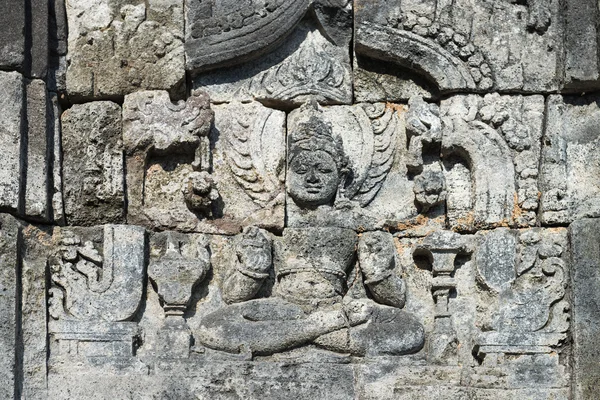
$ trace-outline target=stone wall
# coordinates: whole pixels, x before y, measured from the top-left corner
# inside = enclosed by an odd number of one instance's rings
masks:
[[[600,391],[600,97],[599,4],[593,0],[51,0],[6,0],[0,25],[0,399],[114,399],[378,399],[598,399]]]

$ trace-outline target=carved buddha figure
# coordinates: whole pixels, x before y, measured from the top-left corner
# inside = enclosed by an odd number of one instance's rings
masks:
[[[406,354],[421,349],[424,338],[423,327],[414,317],[402,310],[405,299],[405,283],[394,271],[396,256],[391,234],[383,232],[367,232],[359,236],[354,230],[334,227],[285,228],[282,236],[272,244],[268,236],[257,228],[247,228],[237,245],[238,261],[223,285],[223,297],[230,305],[206,316],[196,337],[199,342],[210,348],[234,353],[271,354],[310,344],[329,350],[354,355]],[[287,190],[290,197],[300,207],[311,209],[332,207],[344,183],[348,164],[341,141],[333,137],[331,126],[324,121],[316,105],[308,104],[302,109],[306,116],[289,138]],[[272,297],[254,299],[268,277],[273,264],[276,280]],[[360,285],[358,269],[364,279],[365,290],[351,290],[354,285]]]

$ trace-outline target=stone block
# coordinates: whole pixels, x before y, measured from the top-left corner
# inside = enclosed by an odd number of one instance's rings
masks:
[[[597,389],[600,384],[600,356],[598,350],[600,343],[600,297],[598,293],[598,286],[600,282],[600,251],[598,247],[600,223],[598,219],[582,219],[574,222],[570,228],[570,233],[572,249],[572,273],[573,329],[573,395],[575,400],[591,399],[597,395]]]
[[[63,181],[66,223],[73,225],[91,225],[124,221],[124,169],[121,118],[121,108],[115,103],[103,101],[75,105],[62,114]]]
[[[24,188],[24,198],[23,215],[42,221],[48,221],[50,216],[51,198],[51,191],[50,184],[52,161],[55,143],[51,140],[50,129],[55,122],[49,118],[50,103],[44,81],[37,79],[26,82],[27,107],[27,131],[23,133],[26,137],[25,142],[27,147],[26,174],[26,184]]]
[[[191,97],[174,108],[165,92],[140,92],[126,97],[124,105],[124,139],[128,156],[127,161],[129,209],[128,220],[155,228],[212,233],[239,233],[243,226],[255,225],[282,230],[284,220],[283,199],[283,179],[285,172],[283,161],[285,134],[285,113],[269,109],[256,102],[247,104],[235,103],[213,107],[215,118],[214,127],[210,130],[213,116],[206,94]]]
[[[0,396],[5,399],[13,399],[17,391],[20,367],[18,354],[21,343],[17,343],[17,335],[21,329],[18,323],[20,316],[16,314],[20,311],[19,287],[17,287],[19,280],[18,250],[19,242],[19,224],[12,216],[5,214],[0,214],[0,384]]]
[[[597,127],[600,122],[600,108],[597,96],[562,97],[557,95],[549,97],[547,107],[547,120],[542,159],[540,186],[541,186],[541,223],[553,225],[569,223],[579,218],[600,216],[600,189],[597,184],[597,179],[600,173],[600,163],[598,153],[600,138]]]
[[[565,65],[565,78],[564,85],[567,90],[578,91],[590,91],[600,86],[600,73],[598,39],[599,35],[597,21],[600,14],[597,2],[592,0],[569,0],[564,3],[565,26],[564,31]]]
[[[47,358],[48,354],[47,337],[47,322],[48,318],[47,299],[48,288],[46,275],[48,258],[51,249],[52,237],[52,230],[46,227],[38,227],[28,224],[22,231],[23,243],[22,248],[21,283],[21,329],[23,345],[22,369],[22,398],[33,398],[42,400],[47,398]]]
[[[26,2],[22,0],[6,0],[3,4],[4,11],[0,16],[0,69],[20,70],[23,66],[25,59],[25,35],[26,25],[25,21],[26,15],[25,10]]]
[[[257,100],[268,103],[283,104],[287,106],[301,104],[310,97],[316,98],[319,102],[329,104],[350,104],[352,100],[352,89],[350,55],[348,50],[351,27],[351,18],[349,17],[345,29],[348,36],[337,42],[331,40],[327,35],[327,26],[324,32],[320,22],[308,17],[297,26],[281,46],[257,60],[236,67],[224,68],[202,74],[194,79],[194,89],[208,92],[213,102],[230,102],[236,100]],[[235,59],[236,64],[240,61]]]
[[[407,1],[398,6],[393,2],[364,0],[356,3],[355,50],[358,55],[393,63],[418,74],[430,81],[442,93],[461,91],[486,92],[495,90],[533,93],[554,91],[560,87],[561,79],[558,72],[561,67],[562,35],[561,12],[559,2],[555,0],[546,2],[532,1],[527,4],[499,0],[483,3],[477,1],[463,0],[455,2],[441,1]]]
[[[287,186],[288,190],[287,219],[289,226],[337,226],[360,230],[380,229],[385,226],[396,229],[398,223],[417,216],[417,211],[414,201],[413,183],[407,177],[407,159],[405,123],[406,107],[380,103],[349,106],[333,106],[323,107],[308,103],[302,107],[291,112],[288,119],[288,161]],[[327,204],[334,207],[320,207],[303,204],[301,199],[295,199],[292,192],[296,187],[307,187],[312,184],[301,179],[296,181],[289,177],[301,177],[296,174],[290,175],[296,153],[301,151],[304,142],[313,144],[314,151],[321,150],[335,161],[337,177],[329,190],[334,192]],[[315,140],[308,138],[307,131],[314,131]],[[302,165],[303,161],[297,166],[303,171]]]
[[[465,230],[494,226],[535,226],[537,219],[536,215],[539,199],[538,176],[541,142],[544,120],[544,98],[540,96],[508,96],[492,94],[484,96],[454,96],[442,101],[440,108],[443,125],[442,151],[448,195],[447,202],[449,223],[454,229]]]
[[[49,91],[49,99],[50,103],[49,110],[49,129],[48,133],[53,152],[52,156],[51,173],[52,182],[51,195],[52,212],[51,219],[54,223],[61,225],[65,224],[63,193],[62,168],[63,164],[62,159],[62,146],[61,121],[60,117],[62,112],[58,99],[58,95]]]
[[[52,239],[53,246],[49,255],[50,275],[50,289],[49,310],[52,332],[62,334],[86,333],[85,322],[91,341],[101,341],[102,334],[110,335],[113,328],[119,331],[119,327],[112,324],[130,320],[137,311],[141,301],[145,279],[145,255],[146,245],[144,228],[131,225],[105,225],[100,227],[91,227],[55,228]],[[76,334],[70,339],[77,340]]]
[[[49,37],[48,86],[51,91],[56,92],[66,92],[67,47],[68,35],[66,9],[65,4],[65,0],[51,0],[49,4],[50,15],[49,28]]]
[[[48,222],[52,219],[52,206],[50,201],[55,190],[50,188],[52,180],[52,170],[54,163],[56,145],[51,128],[56,122],[56,116],[50,112],[50,102],[44,81],[36,79],[32,80],[25,80],[16,72],[0,72],[4,95],[0,101],[6,111],[3,115],[4,119],[0,139],[5,147],[4,167],[0,175],[0,207],[35,221]]]
[[[200,219],[195,213],[201,216],[211,214],[218,196],[208,172],[210,168],[210,148],[207,137],[213,118],[206,95],[192,97],[186,102],[181,101],[175,105],[170,101],[168,93],[164,91],[143,91],[126,96],[124,104],[124,115],[123,132],[127,161],[128,222],[141,224],[154,228],[192,230]]]
[[[168,89],[172,94],[181,96],[185,78],[183,39],[184,20],[182,2],[175,0],[164,1],[160,0],[143,1],[137,0],[122,0],[111,2],[100,0],[77,0],[66,2],[66,9],[69,31],[68,41],[70,62],[67,71],[66,85],[69,95],[74,98],[87,99],[108,99],[117,98],[140,89]]]
[[[22,119],[24,115],[23,107],[24,101],[24,83],[20,74],[16,72],[0,72],[0,90],[2,94],[0,97],[0,108],[4,110],[0,116],[0,144],[3,150],[3,165],[0,171],[0,208],[14,212],[19,208],[19,195],[21,188],[21,167],[22,147],[23,147],[21,135],[22,131]]]
[[[144,397],[224,400],[229,398],[242,399],[286,400],[292,396],[300,400],[326,399],[337,400],[348,400],[356,398],[353,383],[353,370],[351,365],[267,363],[236,363],[228,362],[210,363],[196,362],[175,364],[166,362],[157,365],[156,371],[150,374],[136,371],[131,367],[126,375],[115,371],[103,371],[97,367],[93,372],[84,373],[73,369],[62,374],[51,374],[49,390],[52,399],[61,400],[70,399],[74,396],[82,400],[97,400],[123,397],[128,398]]]
[[[222,217],[224,221],[230,220],[240,226],[258,226],[278,230],[283,229],[285,216],[284,205],[284,183],[286,171],[284,157],[285,153],[286,117],[285,113],[265,107],[256,102],[245,104],[236,102],[227,105],[213,106],[215,113],[215,121],[214,128],[211,132],[211,143],[214,143],[213,158],[213,167],[218,190],[223,200]]]
[[[406,68],[402,68],[392,63],[373,59],[355,54],[354,60],[353,75],[354,101],[359,103],[364,102],[406,102],[411,98],[415,96],[430,100],[439,98],[439,91],[436,86],[423,77],[419,73]]]
[[[28,22],[28,27],[31,31],[29,39],[30,43],[25,42],[30,46],[27,50],[30,58],[28,69],[24,72],[27,77],[45,79],[47,75],[49,58],[49,23],[50,17],[49,13],[50,9],[48,0],[30,0],[28,15],[30,19]]]

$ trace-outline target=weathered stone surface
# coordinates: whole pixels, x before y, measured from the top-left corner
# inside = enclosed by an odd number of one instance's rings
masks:
[[[0,173],[0,207],[32,220],[48,222],[52,219],[52,206],[51,201],[54,191],[52,187],[54,160],[61,145],[55,142],[54,135],[56,117],[51,110],[45,83],[41,80],[25,80],[16,72],[6,73],[1,71],[0,78],[4,95],[1,101],[4,110],[2,127],[0,133],[0,140],[4,146],[3,167]]]
[[[550,96],[547,107],[548,120],[544,140],[543,156],[540,185],[542,190],[541,203],[541,218],[543,223],[552,225],[567,223],[579,218],[600,216],[600,205],[598,201],[600,190],[597,184],[600,168],[597,153],[599,138],[597,128],[600,116],[597,96],[572,97]]]
[[[420,2],[408,1],[399,6],[393,2],[364,0],[357,3],[355,17],[356,42],[355,49],[358,54],[380,60],[393,62],[418,73],[432,82],[442,92],[507,90],[529,92],[546,92],[558,89],[561,78],[558,73],[561,66],[562,30],[558,0],[541,3],[533,1],[527,6],[516,2],[496,1],[484,3],[466,0],[456,2],[436,1]]]
[[[436,86],[423,77],[407,68],[402,68],[390,62],[386,62],[372,59],[355,54],[353,72],[353,78],[354,98],[355,102],[383,102],[387,101],[396,102],[406,102],[412,97],[418,96],[430,100],[439,97],[439,91]]]
[[[50,214],[50,181],[53,147],[54,143],[50,139],[50,124],[54,122],[49,119],[49,109],[50,105],[45,83],[41,80],[36,79],[26,82],[27,108],[27,129],[25,141],[27,145],[26,176],[26,184],[24,188],[24,211],[25,216],[48,221]]]
[[[141,300],[145,274],[144,268],[145,260],[145,231],[142,227],[118,225],[105,225],[102,229],[94,228],[57,228],[55,234],[56,250],[50,261],[51,278],[53,286],[50,291],[53,298],[50,304],[50,315],[55,320],[77,320],[88,321],[100,320],[112,322],[129,320],[137,310]]]
[[[186,3],[186,45],[187,69],[207,69],[234,63],[239,63],[262,53],[276,45],[291,32],[309,8],[311,1],[307,0],[296,1],[292,0],[285,0],[269,3],[253,0],[243,2],[227,1],[214,2],[204,0],[196,2]]]
[[[0,42],[0,213],[0,245],[0,383],[0,398],[60,399],[365,399],[574,400],[595,398],[600,377],[596,288],[600,258],[596,224],[600,220],[598,134],[600,97],[586,93],[600,88],[597,21],[600,6],[593,0],[49,0],[48,4],[8,0]]]
[[[63,192],[63,176],[62,172],[63,160],[62,145],[61,110],[57,94],[50,92],[49,97],[50,102],[48,119],[49,123],[48,133],[49,137],[48,140],[51,145],[53,150],[51,168],[51,178],[52,186],[50,190],[52,209],[51,221],[62,226],[65,222]]]
[[[184,85],[183,4],[176,0],[160,1],[121,0],[113,2],[98,0],[77,0],[66,2],[69,31],[69,64],[67,72],[67,89],[71,97],[89,99],[112,98],[124,95],[140,89],[166,89],[179,96]]]
[[[568,90],[585,91],[592,89],[597,89],[599,85],[600,73],[598,41],[598,28],[597,21],[600,14],[597,2],[590,0],[567,0],[565,4],[565,25],[564,29],[565,65],[565,86]]]
[[[222,212],[223,229],[227,229],[228,224],[239,232],[241,228],[234,228],[236,224],[240,226],[248,226],[252,225],[279,230],[283,229],[285,216],[284,205],[285,155],[285,126],[286,116],[283,112],[267,108],[256,102],[245,104],[236,102],[228,105],[214,106],[215,114],[215,124],[210,136],[213,148],[212,159],[215,179],[223,202]]]
[[[455,96],[441,102],[441,114],[444,125],[443,129],[442,150],[448,195],[447,203],[449,223],[453,228],[470,230],[487,226],[535,226],[539,197],[538,178],[541,141],[544,118],[544,100],[542,96],[504,96],[493,94],[484,96]]]
[[[165,313],[165,321],[158,335],[161,348],[156,351],[165,358],[188,358],[190,352],[191,332],[183,317],[190,303],[194,290],[207,274],[210,268],[210,257],[208,249],[208,238],[202,235],[186,235],[175,232],[158,233],[152,237],[151,250],[151,259],[148,270],[149,277],[156,286],[159,297],[162,302]]]
[[[48,291],[46,275],[48,257],[52,240],[52,229],[34,227],[28,224],[23,230],[22,235],[23,239],[21,269],[21,301],[22,305],[21,312],[21,323],[23,347],[22,393],[22,398],[33,398],[42,400],[47,398],[47,358],[48,354],[47,337],[47,329],[48,313],[46,300]]]
[[[18,324],[19,300],[19,290],[17,286],[19,274],[18,255],[18,246],[19,224],[14,218],[6,214],[0,214],[0,323],[0,395],[6,399],[13,399],[17,389],[19,376],[17,374],[19,370],[18,350],[21,344],[17,342],[17,334],[20,328]]]
[[[26,3],[22,0],[6,0],[3,4],[4,11],[0,16],[0,69],[10,69],[14,70],[22,68],[25,59],[25,28],[26,30],[25,19],[26,15],[25,11]]]
[[[598,248],[598,234],[600,226],[599,219],[583,219],[575,221],[571,226],[570,233],[572,248],[572,263],[573,269],[572,276],[573,294],[572,292],[573,310],[574,375],[573,390],[574,399],[579,400],[593,398],[597,392],[597,388],[600,383],[600,359],[598,355],[600,320],[600,309],[598,305],[600,301],[597,288],[600,281],[600,252]]]
[[[207,136],[213,119],[213,114],[209,107],[208,98],[204,94],[192,97],[187,102],[171,103],[167,91],[143,91],[126,96],[124,106],[123,136],[127,160],[128,221],[165,229],[175,228],[191,230],[199,218],[194,213],[201,215],[210,215],[218,195],[211,183],[212,179],[207,175],[210,168],[210,156]]]
[[[121,109],[117,104],[110,102],[93,102],[80,105],[75,105],[63,113],[61,118],[63,131],[62,132],[64,194],[66,223],[74,225],[90,225],[115,222],[121,222],[124,218],[124,172],[121,118]]]
[[[2,169],[0,169],[0,207],[6,210],[16,211],[19,204],[19,197],[21,181],[21,163],[22,145],[21,140],[24,94],[24,85],[23,80],[20,74],[16,72],[0,72],[0,89],[2,94],[0,97],[0,107],[3,111],[0,116],[0,141],[3,153],[2,164]]]
[[[28,27],[31,31],[30,36],[26,39],[32,41],[29,43],[25,42],[30,46],[28,51],[30,59],[28,68],[25,72],[26,76],[33,78],[38,78],[45,79],[47,74],[49,57],[49,6],[48,2],[39,3],[32,0],[26,15],[31,19],[28,22]]]
[[[352,100],[352,90],[350,56],[348,51],[351,29],[351,18],[348,18],[348,24],[342,27],[347,35],[339,42],[332,41],[327,35],[327,31],[310,17],[302,22],[279,48],[258,60],[247,65],[219,70],[203,74],[194,79],[194,88],[208,91],[212,102],[226,102],[255,99],[264,102],[290,104],[301,104],[309,98],[315,98],[322,103],[333,104],[350,104]]]
[[[209,399],[224,400],[229,398],[238,399],[252,399],[285,400],[292,396],[301,400],[321,399],[344,400],[353,399],[355,395],[352,366],[345,365],[317,364],[310,365],[266,362],[261,363],[225,362],[209,364],[202,362],[172,364],[164,362],[152,374],[142,373],[124,375],[123,373],[97,371],[84,373],[71,369],[67,373],[50,375],[50,393],[52,399],[66,400],[76,396],[81,399],[96,400],[111,398],[122,398],[126,399],[147,398]]]
[[[65,0],[51,0],[49,4],[50,19],[49,24],[49,35],[48,86],[51,91],[64,93],[66,90],[67,48],[68,37],[67,20]]]
[[[101,363],[105,360],[127,360],[133,355],[135,342],[140,339],[137,323],[130,321],[140,307],[146,277],[145,272],[146,248],[145,231],[142,227],[117,225],[106,225],[101,228],[56,228],[53,239],[54,246],[49,262],[51,284],[48,303],[51,364],[71,363],[75,358],[92,363]]]

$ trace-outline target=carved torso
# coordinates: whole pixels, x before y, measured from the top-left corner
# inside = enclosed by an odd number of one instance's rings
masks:
[[[278,285],[277,292],[280,296],[288,299],[293,302],[303,303],[328,299],[334,301],[341,298],[345,293],[347,274],[355,259],[356,248],[358,241],[357,235],[353,230],[334,228],[289,228],[284,231],[283,238],[275,244],[274,254],[275,258],[274,262]]]

